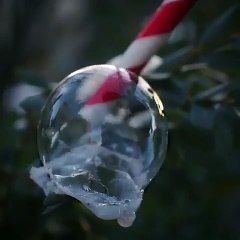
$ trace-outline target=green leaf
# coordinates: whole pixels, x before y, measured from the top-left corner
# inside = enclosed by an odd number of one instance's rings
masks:
[[[41,94],[39,95],[37,95],[26,98],[25,100],[20,103],[20,106],[27,112],[40,112],[41,109],[45,101],[45,99],[43,95]]]
[[[240,63],[240,51],[233,50],[229,49],[231,50],[225,50],[217,51],[214,53],[207,56],[206,56],[205,60],[208,64],[211,67],[219,70],[228,74],[233,75],[239,76],[240,74],[240,67],[239,69]]]
[[[180,67],[184,64],[186,63],[186,62],[189,58],[193,52],[194,48],[193,46],[188,46],[179,50],[174,53],[169,55],[165,58],[164,59],[163,63],[157,70],[157,72],[170,72],[174,70],[179,68]]]
[[[203,107],[199,105],[193,105],[191,111],[189,115],[189,119],[191,123],[193,126],[205,129],[209,129],[209,130],[213,127],[214,121],[214,117],[215,115],[213,109]]]
[[[218,45],[225,41],[232,34],[239,31],[240,15],[240,5],[238,4],[237,4],[226,11],[218,18],[213,22],[199,41],[200,45],[205,45],[203,46],[209,48],[207,47],[214,45]]]

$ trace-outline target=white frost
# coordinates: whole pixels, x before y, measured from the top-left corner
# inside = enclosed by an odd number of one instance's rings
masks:
[[[30,176],[43,190],[46,196],[51,193],[68,195],[78,200],[98,217],[107,220],[117,219],[119,224],[124,227],[131,226],[135,218],[135,213],[139,206],[142,200],[142,196],[143,192],[140,185],[145,184],[146,176],[142,173],[142,167],[140,159],[131,158],[100,146],[88,144],[84,146],[73,148],[72,151],[66,153],[49,161],[46,166],[38,167],[31,167]],[[89,159],[84,159],[86,155]]]

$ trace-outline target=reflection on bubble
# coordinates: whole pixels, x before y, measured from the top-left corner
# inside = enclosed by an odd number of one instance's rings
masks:
[[[76,198],[97,216],[103,219],[118,219],[119,224],[126,227],[131,225],[135,218],[135,213],[141,202],[144,189],[157,173],[161,166],[165,156],[167,145],[167,127],[163,112],[163,107],[159,98],[145,80],[123,69],[108,65],[97,65],[81,69],[73,73],[64,79],[52,93],[44,106],[38,130],[38,145],[43,167],[31,169],[31,177],[44,189],[46,196],[50,193],[65,194]],[[42,179],[47,172],[49,179]]]

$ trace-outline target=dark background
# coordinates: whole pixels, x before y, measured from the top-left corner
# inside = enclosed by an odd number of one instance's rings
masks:
[[[36,144],[36,128],[42,104],[51,87],[51,82],[57,82],[74,70],[88,65],[102,63],[123,52],[146,20],[159,4],[158,0],[40,0],[0,0],[0,7],[0,135],[0,239],[36,240],[41,239],[165,239],[182,239],[186,240],[219,239],[235,240],[240,239],[240,72],[240,12],[239,1],[220,0],[216,1],[199,0],[195,7],[173,33],[168,44],[159,50],[159,54],[163,59],[163,64],[153,73],[145,77],[159,93],[165,106],[165,111],[169,124],[169,147],[166,160],[159,174],[147,189],[142,206],[137,213],[137,219],[132,227],[126,229],[119,227],[115,221],[105,221],[98,219],[74,200],[68,199],[59,208],[42,216],[44,196],[42,192],[29,178],[29,169],[38,159]],[[41,92],[42,96],[25,98]]]

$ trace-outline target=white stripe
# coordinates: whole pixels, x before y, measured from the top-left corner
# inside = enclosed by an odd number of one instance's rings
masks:
[[[118,66],[121,67],[127,68],[129,67],[133,67],[144,64],[145,63],[155,54],[159,47],[163,45],[167,42],[169,34],[168,33],[166,34],[158,35],[147,37],[136,39],[128,48],[123,55],[120,62]]]
[[[177,2],[182,0],[166,0],[162,3],[161,7],[162,6],[166,4],[168,4],[172,2]]]

